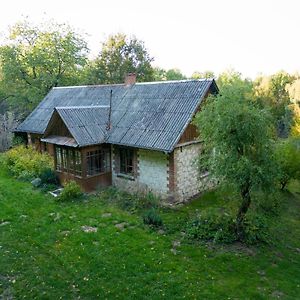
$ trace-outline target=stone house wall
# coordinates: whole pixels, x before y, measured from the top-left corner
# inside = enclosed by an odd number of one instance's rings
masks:
[[[183,202],[205,190],[209,187],[209,183],[207,178],[207,174],[199,174],[198,162],[197,161],[199,156],[201,152],[201,143],[195,143],[175,148],[174,153],[174,177],[175,182],[174,197],[176,202]]]
[[[128,176],[117,173],[116,162],[116,153],[113,145],[112,148],[112,181],[113,185],[123,190],[133,193],[138,192],[143,193],[152,192],[156,195],[162,198],[166,198],[169,194],[168,181],[168,155],[162,152],[158,151],[139,149],[136,150],[137,168],[135,176]]]

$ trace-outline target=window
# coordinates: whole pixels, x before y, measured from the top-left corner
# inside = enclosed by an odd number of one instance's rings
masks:
[[[107,149],[98,149],[100,150],[91,151],[87,152],[87,176],[91,176],[103,173],[110,172],[110,151]]]
[[[120,160],[120,172],[121,174],[132,175],[133,177],[134,173],[134,153],[133,149],[127,148],[120,148],[119,152]]]
[[[62,171],[77,175],[78,176],[82,176],[81,152],[79,150],[75,149],[57,146],[55,147],[56,163],[56,170],[58,171]]]
[[[55,147],[56,161],[56,170],[61,171],[62,169],[62,148],[60,147]]]
[[[82,167],[81,152],[77,150],[78,151],[74,151],[75,156],[74,158],[75,170],[75,174],[81,176],[82,174]]]

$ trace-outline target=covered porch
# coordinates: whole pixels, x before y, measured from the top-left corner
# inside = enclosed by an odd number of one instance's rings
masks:
[[[112,184],[111,159],[111,146],[108,144],[102,144],[84,147],[79,147],[75,140],[73,138],[57,136],[52,136],[40,139],[44,143],[51,144],[53,147],[55,169],[57,173],[61,183],[72,180],[76,181],[81,186],[84,191],[89,192],[96,190],[98,188],[109,186]]]

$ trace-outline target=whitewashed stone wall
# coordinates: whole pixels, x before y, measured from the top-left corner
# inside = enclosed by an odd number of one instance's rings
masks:
[[[197,158],[199,157],[201,150],[201,144],[200,143],[196,144],[192,144],[174,149],[175,178],[175,197],[177,202],[183,202],[196,195],[208,188],[208,182],[207,177],[200,175],[197,162]]]
[[[119,176],[115,172],[115,159],[113,154],[112,157],[112,171],[113,169],[112,177],[113,185],[114,185],[123,190],[133,193],[138,192],[142,193],[146,193],[150,191],[159,196],[165,199],[168,195],[168,155],[161,152],[141,149],[137,149],[137,165],[138,169],[136,178],[132,178]]]
[[[163,196],[167,196],[168,192],[168,155],[162,152],[156,151],[144,150],[140,149],[138,157],[139,165],[139,181],[143,186],[147,186],[148,189],[155,193],[159,194]]]

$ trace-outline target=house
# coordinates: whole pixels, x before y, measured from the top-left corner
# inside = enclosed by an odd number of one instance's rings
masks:
[[[34,144],[42,151],[47,151],[54,156],[56,170],[61,180],[74,180],[80,184],[84,190],[91,191],[99,187],[114,185],[129,192],[150,191],[169,201],[182,202],[196,195],[204,188],[205,176],[199,177],[196,160],[201,151],[201,145],[196,128],[191,122],[195,114],[200,108],[202,101],[211,93],[217,93],[218,89],[213,79],[171,81],[143,83],[135,83],[135,74],[128,74],[124,84],[89,86],[55,87],[51,90],[33,112],[18,127],[16,131],[20,133],[27,133],[28,144]]]

